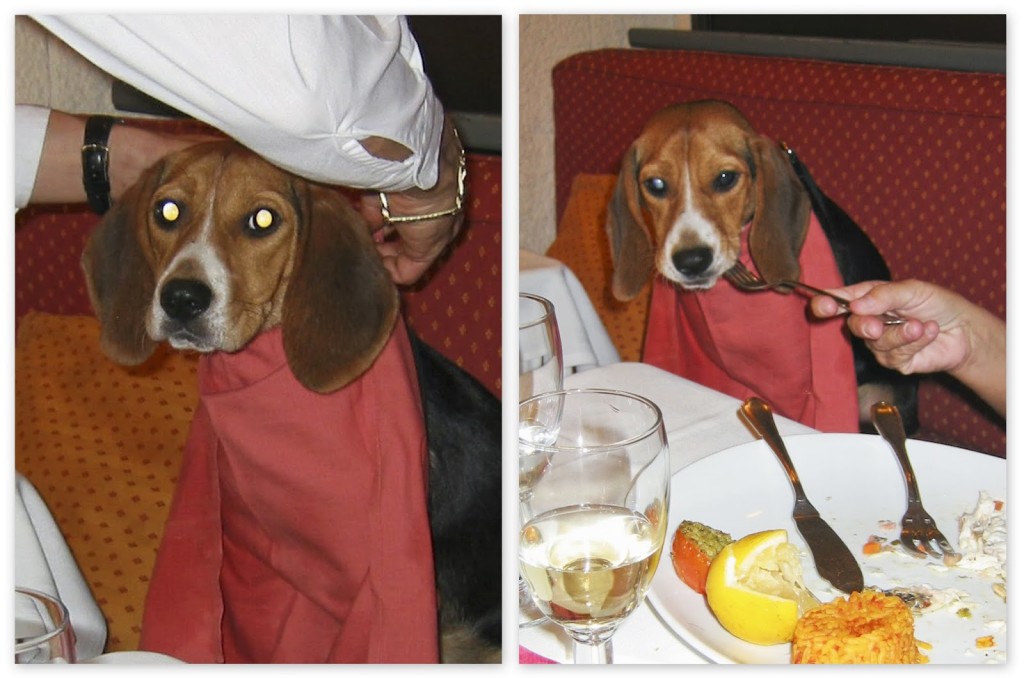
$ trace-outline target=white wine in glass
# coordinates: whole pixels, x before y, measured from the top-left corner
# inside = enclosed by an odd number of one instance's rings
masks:
[[[598,505],[558,509],[544,514],[530,523],[524,531],[521,547],[522,568],[528,581],[537,582],[547,595],[538,598],[538,605],[548,617],[565,627],[586,633],[592,630],[596,632],[626,618],[642,600],[658,562],[660,545],[657,526],[643,515],[622,507]]]
[[[533,485],[528,508],[523,510],[519,550],[520,568],[537,605],[546,616],[566,630],[574,642],[575,663],[608,663],[610,637],[645,598],[661,555],[666,533],[670,470],[667,443],[660,411],[650,400],[631,394],[610,390],[582,389],[543,394],[520,403],[520,455],[546,455],[549,464]],[[538,428],[552,432],[547,436],[537,435]]]

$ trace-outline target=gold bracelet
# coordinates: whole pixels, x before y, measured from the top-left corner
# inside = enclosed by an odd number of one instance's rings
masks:
[[[457,131],[453,128],[456,140],[459,144],[459,164],[457,176],[457,193],[455,199],[455,205],[452,209],[422,215],[406,216],[391,216],[387,195],[383,192],[378,192],[381,205],[381,213],[385,226],[431,220],[447,216],[454,216],[462,212],[465,194],[466,162],[465,151],[460,142]]]

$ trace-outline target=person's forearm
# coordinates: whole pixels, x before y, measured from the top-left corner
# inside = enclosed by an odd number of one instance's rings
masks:
[[[83,143],[86,118],[57,111],[51,111],[31,200],[35,203],[74,203],[87,201],[83,184],[81,150]],[[109,153],[109,171],[112,197],[115,201],[134,183],[148,167],[168,153],[185,147],[206,138],[162,133],[116,123],[111,130],[108,141]]]
[[[949,372],[955,377],[993,407],[1001,415],[1005,417],[1006,411],[1006,331],[1005,322],[980,307],[975,309],[974,317],[970,319],[971,334],[970,341],[971,345],[970,356],[962,366]]]
[[[66,203],[84,202],[86,198],[82,180],[81,150],[86,119],[57,111],[51,111],[36,177],[31,196],[31,203]]]

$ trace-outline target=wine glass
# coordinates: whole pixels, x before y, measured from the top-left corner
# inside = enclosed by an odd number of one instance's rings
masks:
[[[563,370],[562,347],[554,307],[548,299],[533,294],[519,293],[519,385],[520,401],[537,394],[561,389],[563,382]]]
[[[40,663],[75,663],[76,659],[74,635],[66,606],[58,599],[45,593],[32,589],[15,587],[15,664]]]
[[[547,391],[556,391],[562,388],[564,375],[561,342],[553,304],[547,298],[527,293],[519,293],[519,385],[520,401]],[[532,485],[537,477],[545,471],[547,458],[543,455],[524,456],[520,455],[520,502],[522,506],[528,502]],[[519,584],[520,628],[526,628],[543,623],[548,620],[535,605],[525,582],[520,576]]]
[[[644,397],[619,391],[596,389],[576,389],[538,395],[519,404],[519,456],[543,455],[548,459],[545,471],[536,478],[527,502],[521,502],[520,563],[522,576],[528,583],[535,603],[547,617],[564,628],[573,640],[575,663],[609,663],[611,635],[644,599],[658,565],[666,533],[670,470],[667,440],[659,407]]]

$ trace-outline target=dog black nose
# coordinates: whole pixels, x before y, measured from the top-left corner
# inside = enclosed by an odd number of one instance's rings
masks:
[[[212,292],[208,286],[200,281],[189,279],[174,279],[166,283],[161,291],[160,300],[161,306],[170,318],[179,321],[186,321],[194,319],[208,309],[212,298]]]
[[[708,247],[695,247],[677,251],[672,256],[672,262],[676,269],[685,276],[696,276],[706,271],[712,262],[713,256],[712,250]]]

